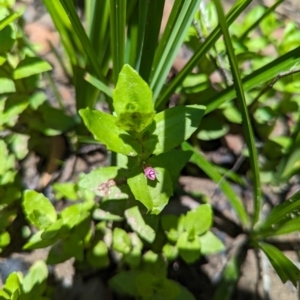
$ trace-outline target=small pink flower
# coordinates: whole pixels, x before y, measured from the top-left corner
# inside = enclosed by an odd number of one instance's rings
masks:
[[[151,180],[155,180],[156,178],[156,172],[152,167],[148,166],[144,168],[144,173],[147,178]]]

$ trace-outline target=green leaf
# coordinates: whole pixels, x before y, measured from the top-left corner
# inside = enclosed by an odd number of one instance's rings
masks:
[[[64,241],[60,240],[54,244],[51,248],[48,254],[47,261],[46,259],[47,264],[52,265],[58,264],[63,262],[71,258],[71,254],[66,254],[63,248],[63,242]]]
[[[205,204],[201,205],[196,209],[189,211],[186,215],[184,219],[184,226],[187,231],[189,231],[195,228],[195,232],[197,235],[201,235],[208,231],[212,225],[213,218],[213,214],[212,209],[210,204]]]
[[[29,152],[28,147],[28,141],[30,137],[28,135],[18,134],[14,134],[13,136],[12,134],[12,139],[11,146],[12,150],[16,156],[17,159],[20,160],[24,159]]]
[[[139,75],[137,72],[128,65],[124,65],[119,75],[119,76],[116,88],[113,93],[113,105],[118,117],[118,120],[116,124],[124,130],[141,132],[144,129],[152,122],[155,114],[152,97],[152,93],[147,84]]]
[[[176,285],[177,283],[178,288],[180,289],[180,293],[173,299],[171,300],[196,300],[195,296],[186,288],[184,287],[180,284],[175,281],[173,281]],[[153,300],[155,300],[154,298]]]
[[[163,209],[168,202],[169,198],[173,193],[172,184],[171,178],[167,170],[157,165],[152,165],[156,173],[156,178],[154,181],[150,181],[145,175],[142,171],[140,166],[136,166],[130,170],[130,174],[127,181],[130,188],[136,200],[138,200],[144,204],[151,214],[159,214]]]
[[[93,212],[93,219],[97,220],[118,221],[122,221],[124,218],[124,212],[127,206],[127,205],[126,201],[122,201],[122,200],[116,202],[116,200],[110,200],[112,201],[107,201],[101,202],[100,207],[100,209],[95,209]]]
[[[78,200],[78,198],[76,189],[76,185],[77,184],[68,182],[70,183],[64,182],[66,183],[56,183],[52,185],[53,188],[56,193],[56,198],[59,199],[65,198],[69,200]]]
[[[170,243],[168,243],[164,245],[162,251],[164,255],[167,259],[167,260],[172,261],[174,261],[177,257],[179,253],[178,250],[177,246],[169,244]]]
[[[3,77],[1,74],[0,79],[0,94],[12,93],[16,92],[16,89],[14,81],[9,78]]]
[[[35,299],[39,296],[41,296],[44,291],[46,287],[46,280],[48,276],[48,270],[47,266],[44,261],[37,261],[29,270],[28,274],[25,277],[22,282],[22,289],[25,294],[31,294],[29,295],[33,298],[30,299]]]
[[[3,231],[5,232],[0,233],[0,248],[3,248],[7,246],[8,244],[9,246],[10,240],[10,235],[7,231]]]
[[[152,227],[151,227],[146,223],[140,210],[138,206],[135,206],[130,208],[125,211],[125,215],[127,220],[128,225],[132,228],[132,230],[139,234],[139,236],[148,242],[151,243],[154,241],[156,234]]]
[[[62,247],[63,253],[65,253],[69,258],[73,257],[77,260],[81,262],[83,261],[84,257],[84,249],[83,240],[77,236],[78,235],[72,233],[69,237],[63,240],[62,241]]]
[[[179,237],[179,236],[184,229],[183,226],[185,216],[181,215],[183,216],[179,217],[174,215],[162,215],[161,218],[161,223],[164,231],[167,236],[167,237],[170,242],[176,243]]]
[[[23,247],[24,250],[30,250],[44,248],[54,244],[57,240],[57,238],[56,237],[52,239],[43,239],[42,237],[44,230],[39,230],[41,231],[36,232],[30,239]]]
[[[206,140],[204,141],[214,140],[220,138],[225,135],[229,132],[229,127],[223,120],[223,122],[214,117],[215,118],[206,118],[202,123],[201,128],[197,136],[200,140]]]
[[[79,184],[80,188],[89,190],[93,192],[97,195],[105,198],[106,199],[114,199],[119,200],[124,199],[128,199],[130,194],[131,194],[127,184],[126,183],[126,179],[128,175],[128,171],[125,169],[117,167],[103,167],[94,170],[88,174],[82,175]]]
[[[137,277],[135,281],[137,288],[140,294],[143,298],[147,298],[152,296],[154,293],[154,288],[155,276],[149,273],[145,272],[141,272]]]
[[[291,281],[296,288],[297,286],[297,282],[299,281],[300,277],[300,270],[277,248],[269,244],[265,243],[259,243],[259,246],[264,252],[267,256],[270,262],[283,283],[287,282],[287,279]]]
[[[29,104],[29,97],[25,95],[20,95],[16,94],[11,96],[6,99],[5,104],[5,108],[1,117],[0,125],[1,124],[9,123],[7,125],[13,126],[15,124],[18,117],[28,106]]]
[[[7,291],[10,295],[13,295],[15,293],[19,296],[20,294],[21,282],[19,273],[13,272],[7,278],[4,285],[3,290]],[[19,298],[15,298],[11,297],[7,299],[16,300]],[[1,300],[1,296],[0,294],[0,298]]]
[[[0,300],[7,300],[5,299],[10,300],[11,299],[10,295],[3,290],[0,290]]]
[[[196,74],[195,75],[194,73],[187,76],[182,84],[183,89],[183,93],[188,94],[196,94],[202,91],[204,91],[208,89],[209,87],[209,79],[207,74],[200,73]]]
[[[60,231],[63,226],[63,221],[62,219],[58,219],[57,221],[52,224],[42,232],[41,237],[43,240],[47,240],[51,239],[51,240],[57,237]]]
[[[167,275],[167,267],[168,265],[165,259],[162,255],[161,253],[156,253],[152,250],[148,250],[143,256],[143,260],[140,269],[146,272],[150,273],[156,277],[162,279],[166,277]]]
[[[205,107],[200,105],[190,105],[188,106],[177,106],[163,111],[155,115],[153,123],[144,131],[143,136],[144,141],[143,144],[147,152],[151,154],[159,154],[170,150],[176,147],[189,138],[198,127],[205,111]]]
[[[165,278],[162,279],[156,278],[154,282],[154,286],[153,287],[155,291],[154,299],[158,299],[156,295],[162,299],[173,299],[178,299],[181,293],[180,285],[175,281]]]
[[[124,261],[130,265],[132,267],[138,267],[141,261],[142,255],[143,244],[138,235],[133,232],[133,233],[130,234],[130,236],[132,248],[130,252],[124,255]]]
[[[2,66],[7,60],[8,59],[4,56],[0,55],[0,66]]]
[[[129,271],[124,271],[119,273],[112,278],[109,283],[112,288],[118,292],[122,294],[132,295],[133,296],[137,296],[135,297],[141,296],[137,286],[136,281],[137,277],[141,274],[141,271],[135,270],[131,270]]]
[[[142,153],[142,147],[138,140],[132,136],[127,132],[116,125],[118,118],[114,116],[99,111],[87,109],[80,109],[79,113],[83,119],[86,126],[93,135],[94,135],[95,139],[105,144],[108,149],[128,156],[135,156],[140,153]]]
[[[75,126],[75,121],[72,117],[67,115],[60,109],[55,108],[50,106],[49,104],[45,102],[37,108],[36,118],[30,120],[29,124],[28,124],[30,128],[42,133],[48,136],[55,136],[60,134],[69,130]]]
[[[177,299],[177,297],[180,293],[180,289],[178,284],[174,281],[170,280],[166,278],[158,278],[152,274],[145,272],[141,272],[136,279],[136,284],[139,291],[142,297],[149,299]]]
[[[7,171],[7,167],[6,160],[7,162],[8,151],[6,143],[2,140],[0,140],[0,176],[5,174],[4,173]]]
[[[16,37],[14,36],[16,35],[14,30],[12,24],[8,26],[7,26],[3,29],[0,32],[0,54],[6,55],[7,52],[8,54],[11,50],[15,42]]]
[[[87,251],[87,259],[91,266],[101,268],[107,267],[109,264],[110,263],[108,255],[108,250],[106,244],[102,241],[101,240],[97,242],[97,244]]]
[[[239,110],[233,105],[232,106],[232,102],[228,103],[223,111],[223,113],[227,120],[231,122],[232,123],[241,124],[242,122],[242,118]]]
[[[25,214],[28,219],[32,224],[41,229],[46,228],[56,221],[57,217],[56,212],[53,206],[49,200],[42,194],[32,190],[26,190],[24,194],[23,202],[23,206]]]
[[[0,186],[0,202],[2,205],[9,204],[13,203],[13,202],[21,197],[21,191],[19,186],[12,184],[7,184],[3,186]],[[4,216],[5,215],[2,215],[2,219]]]
[[[117,251],[123,254],[126,254],[130,252],[131,248],[131,241],[129,236],[126,231],[120,228],[116,227],[113,232],[113,244],[112,248]]]
[[[29,99],[31,108],[34,110],[36,110],[43,104],[48,100],[48,97],[45,92],[39,91],[37,91],[32,94],[31,94]]]
[[[1,211],[0,225],[0,229],[3,230],[9,226],[16,217],[17,215],[17,210],[12,208],[8,206],[9,207],[2,208]]]
[[[39,74],[48,71],[52,70],[52,68],[50,64],[40,58],[36,57],[26,57],[25,59],[20,62],[14,71],[13,76],[14,79],[20,79],[28,77],[32,75]]]
[[[188,263],[192,263],[199,259],[201,255],[201,244],[198,236],[195,236],[192,240],[189,236],[188,232],[183,232],[179,237],[176,245],[179,251],[180,256]]]
[[[219,238],[214,235],[211,231],[207,231],[207,232],[199,237],[201,245],[201,252],[203,255],[214,254],[221,251],[225,250],[225,247]]]
[[[160,162],[168,171],[171,177],[174,187],[177,182],[181,171],[191,157],[192,153],[192,151],[184,151],[180,149],[173,149],[165,153],[162,153],[154,157],[152,158],[154,158]],[[149,161],[151,164],[151,157]]]
[[[122,294],[130,295],[136,297],[143,297],[143,299],[156,300],[154,299],[191,300],[196,300],[191,293],[175,281],[165,278],[158,278],[150,273],[136,270],[129,270],[131,271],[122,272],[116,275],[110,280],[110,284],[113,289]]]
[[[78,203],[65,208],[60,214],[60,216],[63,222],[64,226],[68,227],[70,229],[81,223],[85,220],[90,216],[89,207],[87,207],[82,203]]]

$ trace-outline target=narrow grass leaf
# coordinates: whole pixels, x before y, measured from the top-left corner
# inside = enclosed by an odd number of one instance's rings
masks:
[[[300,64],[300,47],[299,47],[285,54],[243,78],[243,87],[246,92],[254,88],[275,78],[282,72],[288,71],[293,68]],[[218,108],[222,104],[227,101],[233,100],[235,97],[235,90],[233,85],[225,90],[210,98],[206,100],[203,104],[207,103],[206,114]]]
[[[270,7],[266,10],[260,18],[251,24],[252,25],[248,27],[240,37],[240,41],[242,41],[247,37],[249,33],[257,27],[259,27],[258,26],[262,20],[275,10],[284,0],[278,0]]]
[[[100,91],[101,91],[107,95],[108,97],[112,98],[112,92],[110,88],[104,83],[100,80],[94,76],[88,73],[86,73],[84,77],[84,79],[95,87]]]
[[[220,24],[223,34],[229,60],[232,72],[233,79],[237,97],[237,101],[241,112],[246,142],[249,150],[249,156],[251,167],[253,174],[254,196],[254,207],[253,226],[258,222],[259,218],[260,211],[262,203],[260,178],[258,162],[258,157],[256,149],[255,141],[250,119],[247,108],[243,85],[238,67],[238,63],[236,59],[230,35],[229,34],[228,27],[220,1],[221,0],[215,0],[215,3],[218,14]]]
[[[165,0],[153,0],[151,1],[144,1],[147,5],[147,17],[145,27],[145,31],[143,41],[143,45],[141,54],[140,69],[140,74],[146,82],[148,81],[151,71],[153,61],[158,42],[160,28],[162,19]],[[142,4],[143,7],[145,4]]]
[[[259,230],[268,228],[272,228],[273,225],[277,223],[282,222],[286,216],[287,215],[297,211],[300,209],[300,191],[296,192],[292,197],[280,204],[274,207],[266,220],[260,225]]]
[[[118,75],[122,68],[124,63],[125,47],[125,40],[126,18],[126,6],[127,0],[110,0],[110,17],[111,39],[111,43],[113,63],[113,73],[114,83],[116,84],[118,79]]]
[[[8,25],[17,19],[22,15],[20,12],[14,12],[16,13],[12,13],[8,16],[1,20],[0,21],[0,31],[6,27]]]
[[[97,60],[97,56],[93,47],[77,14],[74,5],[71,1],[67,0],[60,0],[60,1],[66,12],[72,24],[74,31],[81,43],[83,50],[86,54],[90,62],[90,65],[93,70],[97,76],[101,81],[105,82],[105,78],[103,76],[101,71]]]
[[[283,283],[287,282],[289,280],[292,282],[295,287],[297,287],[297,282],[299,281],[300,277],[300,271],[282,252],[278,249],[272,245],[265,243],[259,243],[259,248],[261,248],[268,258],[273,267]]]
[[[204,58],[207,52],[211,49],[222,34],[220,27],[221,26],[217,26],[213,31],[195,53],[193,56],[181,71],[177,75],[172,81],[168,87],[164,90],[156,101],[155,106],[158,111],[162,109],[176,89],[181,85],[183,81],[192,70],[199,62],[200,60]],[[226,19],[228,26],[234,22],[237,18],[253,0],[240,0],[232,7],[228,14]]]
[[[179,8],[178,12],[175,17],[170,18],[170,22],[167,23],[167,27],[170,32],[166,31],[167,39],[160,42],[152,69],[151,77],[150,82],[150,86],[153,91],[154,100],[157,98],[164,84],[177,54],[182,44],[187,31],[192,22],[192,20],[196,12],[199,7],[201,0],[197,0],[185,1],[177,0],[174,5],[175,6],[178,2]]]
[[[109,35],[109,16],[110,8],[109,1],[85,0],[86,9],[85,10],[87,26],[87,31],[92,45],[97,55],[98,61],[101,65],[102,60],[99,60],[101,53],[104,53],[109,41],[108,37]]]
[[[60,36],[62,43],[71,63],[75,65],[78,64],[78,60],[77,56],[78,50],[78,39],[74,39],[74,35],[72,32],[72,27],[71,22],[68,18],[66,11],[64,10],[60,1],[47,0],[43,0],[43,3],[47,9],[49,13]]]

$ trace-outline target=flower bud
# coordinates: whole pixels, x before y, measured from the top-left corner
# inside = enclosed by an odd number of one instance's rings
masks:
[[[145,168],[144,169],[144,173],[147,178],[151,180],[155,180],[156,178],[156,172],[152,167],[148,166]]]

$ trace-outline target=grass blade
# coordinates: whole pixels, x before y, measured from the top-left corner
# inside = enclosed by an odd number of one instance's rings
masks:
[[[125,40],[126,18],[126,6],[127,0],[110,0],[110,16],[111,38],[111,44],[113,64],[113,75],[114,83],[117,84],[118,76],[124,63],[125,51]]]
[[[213,31],[206,40],[199,48],[197,51],[186,65],[177,75],[167,88],[162,92],[160,96],[157,100],[155,104],[156,110],[161,110],[167,102],[172,94],[176,89],[183,81],[186,77],[198,63],[214,45],[221,35],[221,30],[219,25]],[[253,0],[241,0],[236,3],[228,13],[227,22],[228,25],[232,24],[237,18]]]
[[[56,1],[50,0],[42,0],[45,6],[50,15],[59,34],[63,45],[67,55],[72,65],[78,65],[78,60],[77,53],[83,50],[78,50],[81,46],[79,43],[78,39],[74,38],[74,34],[72,32],[72,26],[66,12],[63,8],[61,3],[57,0]]]
[[[139,9],[139,5],[137,5],[134,9],[134,11],[131,17],[128,22],[126,47],[125,50],[125,63],[131,65],[134,69],[138,70],[136,67],[137,64],[139,51],[141,50],[141,43],[139,35],[141,31],[144,31],[144,27],[143,24],[139,24],[140,19]],[[145,17],[146,19],[145,15],[143,19],[144,21],[145,24]]]
[[[150,79],[150,87],[153,92],[153,96],[154,100],[157,98],[163,86],[177,54],[179,49],[182,44],[187,31],[192,22],[192,20],[196,12],[199,7],[201,0],[195,0],[187,1],[177,0],[175,2],[162,39],[159,44],[152,68],[152,71]]]
[[[8,16],[1,20],[0,21],[0,31],[6,27],[8,25],[20,17],[23,14],[20,12],[14,12],[16,13],[12,13]]]
[[[254,136],[250,119],[248,112],[243,86],[238,67],[238,63],[236,59],[231,39],[222,6],[221,5],[220,0],[215,0],[215,3],[218,14],[220,24],[223,34],[229,60],[232,72],[233,79],[237,97],[237,101],[241,112],[245,138],[248,147],[249,153],[249,158],[253,174],[254,196],[254,204],[253,227],[259,220],[260,213],[262,202],[261,187],[257,153],[256,148]]]
[[[87,55],[88,58],[90,62],[90,65],[93,70],[97,76],[99,80],[101,80],[104,85],[106,81],[103,76],[98,63],[96,54],[88,37],[76,12],[74,5],[71,1],[67,0],[60,0],[62,5],[64,8],[72,24],[73,29],[74,27],[74,32],[77,36],[80,42],[81,42],[82,48]],[[56,1],[52,1],[50,2],[54,2]]]
[[[242,41],[247,37],[249,33],[257,27],[259,27],[258,26],[262,20],[266,17],[278,7],[284,0],[278,0],[270,7],[266,10],[260,18],[251,24],[252,25],[248,27],[240,37],[240,41]]]
[[[87,0],[85,3],[86,7],[85,12],[86,12],[87,30],[91,43],[97,55],[100,66],[102,61],[98,58],[104,56],[100,53],[105,53],[109,40],[106,36],[108,36],[109,32],[109,2],[107,1]]]
[[[299,47],[285,54],[264,66],[242,79],[244,90],[247,91],[273,79],[281,73],[287,71],[296,66],[300,64],[300,47]],[[210,98],[209,98],[202,103],[201,104],[207,105],[206,114],[216,109],[223,103],[227,101],[233,100],[235,97],[235,93],[234,86],[232,86]]]
[[[151,1],[145,1],[147,4],[147,17],[145,31],[143,41],[143,45],[141,54],[141,58],[139,72],[139,73],[147,83],[151,72],[152,65],[156,50],[158,41],[160,28],[162,19],[165,0],[153,0]]]
[[[110,88],[109,88],[100,81],[94,76],[88,73],[86,73],[84,77],[84,79],[99,90],[106,94],[108,97],[112,98],[112,92]]]

